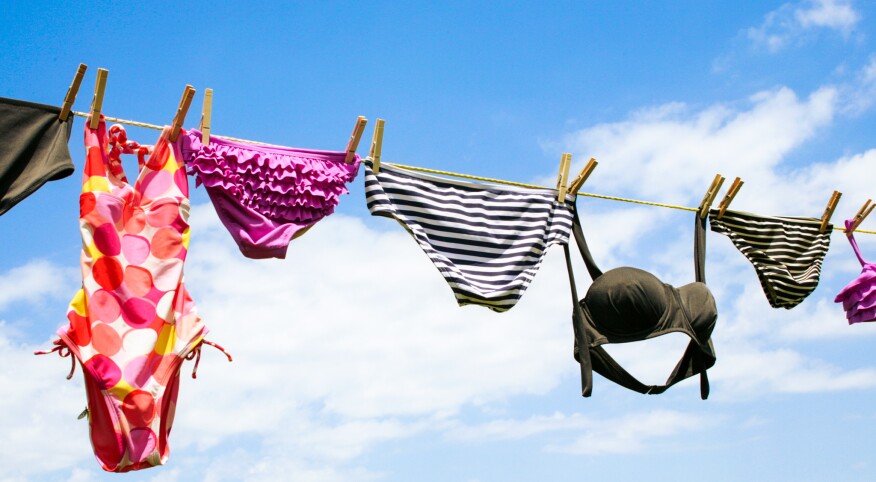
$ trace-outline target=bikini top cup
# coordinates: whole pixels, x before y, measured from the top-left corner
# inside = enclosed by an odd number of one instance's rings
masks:
[[[705,220],[696,215],[695,228],[695,263],[696,281],[677,288],[663,282],[653,275],[640,269],[629,267],[616,268],[604,273],[597,267],[589,251],[576,210],[574,209],[573,231],[578,247],[593,281],[584,298],[578,300],[568,247],[566,247],[567,263],[574,302],[573,321],[575,336],[575,359],[581,364],[582,396],[590,396],[592,389],[592,370],[629,389],[645,394],[660,394],[674,384],[700,373],[702,399],[708,398],[709,388],[706,370],[714,365],[716,359],[711,337],[717,318],[716,302],[705,283],[704,267],[705,255]],[[645,385],[631,375],[614,360],[602,346],[606,344],[635,342],[660,336],[672,332],[687,334],[691,339],[681,359],[663,385]]]

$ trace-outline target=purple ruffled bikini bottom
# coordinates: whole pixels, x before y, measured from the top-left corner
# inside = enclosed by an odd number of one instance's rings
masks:
[[[180,135],[180,147],[190,174],[196,175],[196,186],[204,185],[220,219],[233,237],[243,255],[249,258],[284,258],[290,241],[333,212],[341,194],[348,194],[346,184],[355,180],[361,159],[357,156],[351,164],[345,164],[345,152],[318,151],[244,143],[211,136],[209,146],[201,144],[201,133],[194,129]]]
[[[862,273],[841,290],[835,298],[835,302],[843,304],[849,324],[864,322],[876,321],[876,264],[865,261],[857,244],[851,229],[855,218],[845,220],[847,236],[856,255],[862,266]]]

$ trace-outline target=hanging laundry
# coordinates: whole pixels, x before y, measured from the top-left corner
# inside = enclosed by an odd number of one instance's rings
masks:
[[[567,244],[571,227],[571,213],[566,205],[557,202],[557,191],[549,189],[536,189],[452,180],[406,170],[382,163],[379,174],[374,175],[370,161],[365,160],[365,185],[367,205],[372,215],[394,218],[406,228],[439,271],[451,288],[460,306],[471,304],[484,306],[498,312],[507,311],[515,305],[534,277],[548,248],[555,244]]]
[[[835,302],[843,304],[849,324],[872,321],[876,321],[876,264],[867,262],[863,259],[853,233],[854,218],[845,221],[849,241],[862,267],[861,274],[840,291],[835,298]]]
[[[706,370],[715,364],[716,358],[711,338],[718,316],[715,300],[705,283],[705,219],[695,215],[695,264],[696,282],[677,288],[662,282],[652,274],[637,268],[621,267],[603,273],[592,258],[575,207],[573,231],[580,253],[593,281],[585,297],[579,302],[568,245],[565,252],[573,302],[573,325],[575,337],[574,357],[580,364],[583,396],[590,397],[592,390],[592,370],[620,385],[643,394],[660,394],[673,385],[696,374],[700,374],[701,398],[706,399],[710,391]],[[602,346],[606,344],[636,342],[660,336],[672,332],[685,333],[691,339],[685,352],[664,385],[645,385],[622,368]]]
[[[735,246],[753,265],[771,307],[790,309],[798,305],[817,287],[823,260],[829,248],[832,225],[828,225],[824,232],[820,232],[821,221],[815,218],[795,217],[772,217],[727,210],[719,220],[717,217],[718,210],[711,210],[709,214],[711,230],[728,236]]]
[[[0,216],[48,182],[68,177],[74,170],[68,147],[72,126],[71,116],[65,121],[60,121],[59,116],[62,108],[0,97]]]
[[[83,242],[81,257],[83,284],[70,303],[67,325],[58,330],[59,337],[54,350],[63,356],[74,355],[83,367],[92,444],[98,461],[105,471],[124,472],[164,464],[169,455],[168,438],[174,417],[183,360],[198,356],[207,331],[183,282],[183,268],[189,241],[189,207],[187,177],[177,147],[168,140],[170,128],[165,128],[147,159],[147,148],[128,141],[122,126],[112,126],[109,137],[102,117],[96,130],[85,125],[86,162],[80,199],[80,226]],[[137,153],[141,171],[134,185],[129,184],[121,165],[120,153]]]
[[[201,143],[201,133],[195,129],[179,136],[178,140],[183,157],[191,173],[196,176],[196,185],[204,184],[219,217],[234,239],[243,255],[250,258],[285,258],[289,241],[301,235],[320,220],[333,213],[341,194],[348,194],[346,184],[353,181],[357,174],[360,160],[357,155],[351,164],[344,163],[346,152],[310,150],[236,142],[212,135],[207,146]]]

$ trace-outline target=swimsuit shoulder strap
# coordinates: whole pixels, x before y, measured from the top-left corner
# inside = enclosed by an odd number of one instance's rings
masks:
[[[848,239],[854,251],[854,252],[862,266],[865,266],[867,263],[862,256],[851,228],[855,218],[845,220],[845,225]]]
[[[707,369],[714,364],[714,361],[704,356],[694,340],[689,343],[685,352],[664,384],[660,385],[647,385],[641,382],[620,366],[602,346],[598,346],[591,349],[591,356],[587,359],[592,365],[592,369],[606,378],[628,389],[644,394],[661,394],[674,385],[697,374],[700,374],[700,387],[701,399],[707,400],[710,390]]]
[[[601,276],[602,272],[596,264],[589,250],[582,228],[578,214],[578,210],[576,204],[573,204],[570,208],[573,214],[573,233],[581,255],[590,274],[592,279],[595,280]]]
[[[590,345],[587,332],[585,325],[585,317],[578,298],[571,260],[570,251],[567,243],[563,245],[571,289],[573,312],[572,316],[574,337],[574,357],[579,363],[581,372],[582,396],[589,397],[592,391],[592,365],[590,355]]]
[[[695,213],[694,253],[695,269],[695,278],[697,282],[706,283],[705,274],[706,239],[706,218],[701,218],[698,213]]]

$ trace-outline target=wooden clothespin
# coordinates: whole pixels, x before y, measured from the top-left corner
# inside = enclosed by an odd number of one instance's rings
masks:
[[[862,207],[857,213],[854,218],[853,222],[849,229],[846,230],[846,234],[850,236],[870,213],[872,212],[876,204],[872,204],[872,199],[868,199]]]
[[[204,97],[200,125],[201,137],[202,137],[201,141],[204,146],[208,146],[210,139],[211,117],[213,90],[210,88],[206,88],[204,92]]]
[[[726,210],[744,183],[739,177],[736,177],[719,205],[719,211],[717,215],[717,219],[721,219]]]
[[[705,218],[707,215],[710,207],[717,195],[725,179],[721,174],[717,174],[700,204],[698,214],[700,218]]]
[[[354,156],[368,120],[363,116],[358,116],[353,132],[345,150],[346,154],[345,158],[345,162],[350,165],[353,162]]]
[[[108,70],[102,68],[98,68],[97,77],[95,87],[95,91],[91,106],[91,116],[89,126],[92,129],[97,129],[99,124],[102,105],[105,89],[108,74]]]
[[[821,218],[821,225],[819,230],[822,234],[825,231],[838,202],[842,195],[842,193],[838,191],[834,191],[824,212]]]
[[[196,91],[191,85],[186,85],[185,89],[171,127],[170,138],[169,136],[171,142],[175,142],[179,134]]]
[[[574,195],[576,195],[580,189],[589,177],[595,168],[598,164],[595,158],[591,158],[588,162],[586,166],[582,169],[576,178],[571,182],[569,186],[568,191]]]
[[[561,162],[559,170],[557,185],[558,194],[557,199],[559,203],[564,203],[567,190],[567,184],[568,176],[572,159],[572,153],[563,153],[561,157]]]
[[[374,129],[372,142],[369,156],[372,160],[372,170],[375,175],[379,173],[382,144],[384,125],[384,120],[377,118]]]
[[[68,90],[61,108],[59,116],[59,121],[66,121],[69,115],[71,109],[74,103],[79,89],[87,68],[87,64],[80,63],[71,85]]]

